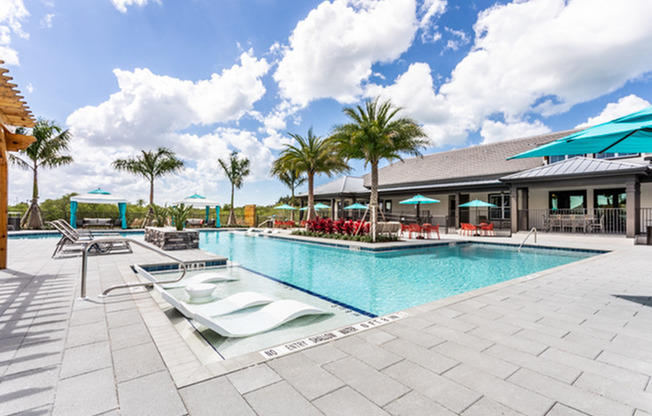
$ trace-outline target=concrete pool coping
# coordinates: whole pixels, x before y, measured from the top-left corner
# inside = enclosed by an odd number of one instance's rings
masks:
[[[287,408],[303,414],[317,413],[334,414],[334,403],[367,413],[415,414],[414,409],[438,409],[443,414],[490,414],[497,409],[512,414],[556,414],[565,411],[570,414],[641,414],[650,413],[652,389],[649,378],[650,360],[640,359],[650,351],[632,341],[625,345],[622,340],[652,340],[649,307],[615,299],[612,294],[625,293],[649,299],[652,291],[649,274],[643,277],[651,247],[634,247],[631,240],[608,238],[571,238],[547,234],[541,243],[580,248],[599,248],[613,252],[410,309],[413,317],[294,354],[255,365],[173,389],[155,399],[166,407],[160,414],[211,414],[219,411],[246,414],[272,414],[278,404],[274,397],[283,394]],[[178,378],[187,381],[200,378],[189,364],[183,374],[184,349],[175,349],[185,343],[153,298],[141,290],[98,303],[74,300],[69,322],[63,322],[65,349],[51,364],[62,371],[50,389],[56,394],[26,395],[48,412],[71,415],[71,385],[84,392],[92,388],[81,381],[101,378],[111,368],[117,377],[107,384],[107,400],[88,403],[77,397],[77,414],[94,414],[118,409],[123,414],[136,414],[143,410],[148,392],[141,389],[156,379],[164,386],[171,369],[160,367],[125,381],[124,352],[144,348],[156,337],[170,360],[177,360]],[[1,274],[14,280],[47,281],[52,276],[62,276],[69,281],[64,291],[72,294],[78,279],[78,259],[55,260],[20,258],[10,245],[10,270]],[[132,255],[93,258],[93,271],[98,280],[89,285],[89,293],[97,293],[108,285],[135,278],[127,264],[149,260],[146,254],[138,251]],[[5,362],[2,393],[11,392],[1,410],[32,409],[20,401],[20,390],[14,384],[27,363],[16,358]],[[102,368],[97,354],[91,361],[95,367],[71,373],[70,358],[90,346],[109,344],[112,357]],[[419,357],[412,357],[418,350],[422,354],[452,357],[459,364],[447,370],[432,372]],[[544,348],[536,355],[513,354],[496,361],[498,353],[508,348],[531,346],[534,334]],[[141,344],[132,347],[136,315],[148,320],[154,314]],[[613,382],[626,377],[645,380],[624,397]],[[542,363],[576,375],[561,382],[557,378],[549,379],[550,371],[539,367]],[[126,316],[132,300],[139,313],[116,327],[116,317]],[[15,346],[15,355],[23,357],[36,344],[26,343]],[[108,335],[98,338],[93,327],[108,320]],[[458,394],[438,394],[431,389],[433,385],[455,388]],[[499,336],[507,322],[524,332]],[[2,322],[14,322],[12,317],[21,315],[4,308]],[[374,379],[362,381],[347,372],[351,368]],[[516,390],[532,400],[521,402],[509,395]],[[318,393],[309,389],[317,387],[301,373],[320,380]],[[550,335],[562,329],[569,335],[563,340]],[[504,372],[521,358],[532,361],[517,364],[516,371]],[[568,288],[577,286],[576,299],[567,297]],[[594,329],[581,327],[585,321],[598,321]],[[540,311],[544,321],[526,321]],[[609,341],[600,338],[607,329],[614,334]],[[47,250],[48,243],[24,243]],[[495,345],[480,349],[474,341]],[[86,340],[78,339],[79,329],[84,328]],[[10,340],[18,339],[17,331],[10,331]],[[448,345],[461,345],[457,351],[446,349]],[[582,341],[574,334],[583,334],[589,337]],[[558,312],[571,307],[570,315]],[[514,238],[505,242],[521,243]],[[560,293],[560,301],[552,293]],[[434,332],[440,340],[432,340]]]

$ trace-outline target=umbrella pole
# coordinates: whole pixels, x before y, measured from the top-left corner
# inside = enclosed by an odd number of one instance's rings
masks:
[[[364,219],[366,218],[367,213],[369,210],[369,205],[366,209],[362,219],[360,222],[360,224],[354,235],[357,235],[362,227],[364,223]]]

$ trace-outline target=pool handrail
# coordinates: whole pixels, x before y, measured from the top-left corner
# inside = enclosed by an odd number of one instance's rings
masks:
[[[80,288],[81,290],[81,299],[88,299],[86,295],[87,261],[88,254],[93,245],[103,243],[128,242],[142,247],[173,260],[179,264],[182,270],[182,275],[176,279],[158,282],[161,284],[175,283],[180,281],[185,277],[187,269],[184,261],[146,243],[125,237],[103,237],[90,240],[86,243],[82,252],[82,259],[81,282]],[[151,286],[152,282],[139,282],[137,283],[121,284],[112,286],[104,290],[99,296],[104,298],[110,292],[117,289],[144,286]]]
[[[529,232],[521,243],[518,248],[518,251],[520,254],[521,248],[532,233],[534,233],[534,242],[536,245],[537,241],[537,231],[536,227],[533,227]]]

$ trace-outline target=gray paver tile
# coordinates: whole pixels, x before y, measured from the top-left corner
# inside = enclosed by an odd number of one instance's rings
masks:
[[[353,390],[349,387],[344,387],[326,395],[314,401],[313,404],[323,413],[328,416],[347,416],[351,415],[386,416],[389,414],[363,396]]]
[[[395,416],[453,416],[457,414],[454,413],[435,402],[413,391],[387,405],[385,408],[386,411]]]
[[[631,356],[627,356],[626,354],[621,354],[608,351],[603,351],[597,359],[597,361],[603,362],[614,366],[619,367],[635,372],[648,375],[652,374],[652,357],[647,359],[638,359]],[[649,343],[647,347],[642,347],[640,351],[647,349],[650,353]]]
[[[330,343],[326,344],[320,345],[319,346],[305,350],[301,353],[312,361],[317,364],[324,364],[338,360],[346,357],[349,355],[336,348]]]
[[[328,364],[322,367],[378,405],[382,407],[392,401],[408,392],[408,388],[384,374],[361,362],[353,358],[349,357],[339,361]]]
[[[503,380],[499,378],[476,369],[465,364],[462,364],[445,373],[445,377],[449,378],[495,401],[529,416],[535,416],[544,415],[552,406],[554,401],[539,394]]]
[[[83,416],[105,412],[118,408],[118,406],[113,373],[112,369],[103,369],[91,373],[87,373],[60,381],[57,387],[57,392],[53,412],[54,415],[68,416],[79,415]]]
[[[60,339],[56,339],[52,340],[48,339],[41,342],[20,346],[7,369],[5,374],[11,374],[23,372],[60,364],[62,355],[64,342]]]
[[[619,382],[629,384],[637,388],[644,388],[648,381],[648,377],[642,374],[634,372],[599,361],[588,359],[584,357],[563,351],[551,348],[542,353],[541,357],[547,359],[569,366],[576,368],[582,371],[589,371],[612,379]]]
[[[227,375],[228,379],[241,394],[244,394],[277,382],[281,380],[281,377],[265,364],[260,364],[255,366],[244,369],[231,374]]]
[[[486,416],[490,415],[511,416],[528,416],[515,410],[507,407],[490,399],[483,397],[471,406],[460,415],[465,416]]]
[[[181,389],[179,392],[189,413],[194,416],[232,415],[247,416],[255,416],[255,414],[244,399],[233,386],[226,377],[219,377]]]
[[[109,367],[113,365],[108,341],[105,341],[66,349],[64,353],[60,376],[62,379]]]
[[[118,383],[132,379],[155,373],[165,369],[165,365],[156,348],[153,343],[147,343],[117,350],[113,352],[113,358],[116,379]]]
[[[142,318],[138,310],[139,309],[132,308],[128,309],[111,312],[106,314],[106,319],[108,323],[108,328],[116,328],[118,327],[136,324],[142,322]]]
[[[55,395],[55,390],[58,378],[59,366],[51,366],[28,372],[20,373],[2,378],[0,385],[0,414],[5,415],[16,413],[25,412],[36,407],[45,406],[51,406],[54,401]]]
[[[70,326],[66,342],[66,348],[70,348],[87,344],[100,342],[108,340],[108,334],[105,320],[95,322],[71,327]]]
[[[381,345],[396,338],[397,337],[379,328],[375,328],[373,329],[360,332],[357,336],[362,339],[372,344]]]
[[[385,368],[401,360],[402,358],[376,345],[369,343],[362,339],[354,336],[332,342],[333,346],[353,356],[359,360],[369,365],[378,370]]]
[[[171,415],[169,416],[185,415],[187,412],[174,384],[166,370],[158,373],[153,374],[121,383],[118,383],[118,395],[120,403],[120,411],[123,416],[133,415],[138,416],[144,415],[161,416]]]
[[[453,341],[457,343],[476,350],[481,351],[494,344],[494,342],[460,331],[439,325],[432,325],[424,330],[438,336],[448,341]]]
[[[571,408],[563,404],[559,403],[555,403],[553,407],[545,416],[591,416],[586,413]]]
[[[589,390],[600,395],[630,406],[636,408],[652,413],[652,393],[648,393],[641,390],[634,389],[629,386],[589,372],[583,372],[582,374],[573,385],[577,387]]]
[[[633,408],[603,397],[586,390],[573,386],[567,384],[527,369],[522,369],[509,378],[509,381],[518,385],[537,392],[537,393],[568,406],[585,412],[593,416],[630,416],[633,412]]]
[[[446,341],[440,337],[434,335],[405,325],[399,321],[382,327],[385,331],[397,337],[405,339],[413,343],[421,346],[425,348],[429,348]]]
[[[286,382],[282,381],[265,387],[255,391],[245,394],[245,398],[249,404],[259,416],[276,416],[299,415],[306,416],[319,415],[323,414],[317,409]]]
[[[420,394],[425,396],[445,407],[455,412],[461,412],[479,399],[482,395],[447,378],[427,370],[409,361],[404,361],[382,371],[387,375],[409,387]]]
[[[432,350],[460,362],[466,363],[478,369],[503,379],[514,373],[519,367],[506,361],[483,354],[475,350],[451,341],[448,341],[432,348]]]
[[[560,364],[555,362],[523,352],[497,344],[485,351],[486,355],[499,358],[517,365],[521,367],[525,367],[565,382],[571,384],[582,373],[578,369]]]
[[[325,394],[331,392],[344,386],[343,382],[335,377],[301,354],[290,354],[290,355],[274,360],[268,362],[268,364],[275,372],[286,380],[308,400],[312,400]]]
[[[432,350],[427,349],[411,343],[402,339],[397,339],[383,345],[383,348],[393,352],[397,355],[405,358],[425,368],[438,374],[440,374],[459,364],[459,361],[452,359]]]
[[[111,344],[113,350],[130,347],[147,343],[152,342],[151,337],[146,327],[142,322],[137,324],[128,325],[109,329],[109,333]]]

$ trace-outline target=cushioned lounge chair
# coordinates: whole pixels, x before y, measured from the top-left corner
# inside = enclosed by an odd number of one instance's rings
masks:
[[[90,241],[96,238],[92,233],[81,234],[74,229],[64,220],[55,220],[48,223],[59,232],[62,236],[56,245],[52,257],[62,253],[72,253],[81,254],[85,248],[86,244]],[[124,240],[119,242],[100,242],[93,244],[90,251],[99,254],[103,254],[132,253],[131,245]]]
[[[187,318],[192,319],[198,314],[211,317],[226,315],[248,308],[268,304],[273,302],[277,299],[268,295],[255,292],[247,291],[237,293],[216,301],[200,304],[191,304],[177,299],[168,292],[157,285],[156,287],[163,298]]]
[[[231,317],[211,317],[205,314],[198,313],[194,317],[195,321],[201,324],[224,337],[246,337],[271,330],[297,318],[308,315],[312,315],[333,314],[310,305],[295,300],[283,299],[272,303],[252,313]]]

